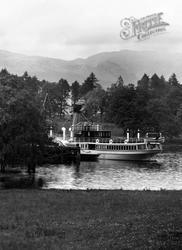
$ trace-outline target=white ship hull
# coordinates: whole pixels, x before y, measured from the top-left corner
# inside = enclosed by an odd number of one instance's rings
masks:
[[[161,150],[147,150],[145,151],[127,152],[128,151],[112,152],[114,151],[110,152],[109,151],[105,152],[102,151],[101,153],[99,150],[99,155],[98,159],[111,160],[120,160],[133,161],[137,161],[148,160],[155,155],[161,152]]]
[[[162,147],[160,143],[151,143],[153,144],[147,143],[111,143],[113,144],[107,143],[99,143],[81,142],[79,143],[75,142],[69,143],[71,142],[67,142],[66,145],[77,145],[81,148],[80,152],[81,156],[81,158],[85,156],[92,157],[92,156],[99,159],[109,160],[138,161],[143,161],[148,160],[154,156],[155,155],[162,152]],[[140,146],[144,147],[143,149],[139,149]],[[123,149],[118,150],[118,147],[120,147]],[[92,147],[96,148],[94,149],[88,149]],[[137,147],[137,150],[132,149]],[[103,147],[105,148],[107,149],[103,149]],[[112,150],[109,149],[112,148]]]
[[[99,156],[100,154],[94,150],[80,150],[81,161],[82,160],[96,160]]]
[[[65,132],[65,128],[62,128],[63,132],[63,145],[74,145],[80,147],[80,151],[81,157],[85,155],[86,156],[91,157],[93,156],[99,159],[117,160],[136,161],[148,160],[149,159],[162,151],[161,138],[163,138],[161,134],[147,133],[146,138],[140,138],[140,130],[137,131],[137,138],[130,138],[129,131],[127,128],[126,139],[122,138],[115,138],[111,136],[111,131],[103,129],[101,125],[86,121],[87,122],[77,122],[77,117],[79,113],[80,115],[83,103],[78,103],[74,105],[73,114],[73,124],[70,129],[70,138],[68,142],[65,141],[66,136]]]

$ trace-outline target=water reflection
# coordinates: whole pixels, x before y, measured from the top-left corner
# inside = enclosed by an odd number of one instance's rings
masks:
[[[137,190],[149,189],[153,190],[168,189],[175,189],[177,190],[182,189],[182,152],[166,152],[155,157],[152,161],[144,162],[117,161],[107,160],[99,160],[95,162],[81,162],[56,165],[47,165],[37,168],[36,175],[28,175],[22,172],[10,175],[0,175],[0,188],[40,188],[71,189],[114,189]]]
[[[149,189],[153,190],[166,189],[182,189],[182,171],[181,167],[182,163],[182,153],[164,153],[157,156],[152,161],[144,162],[117,161],[105,160],[99,160],[96,162],[82,162],[79,164],[45,166],[37,169],[37,177],[44,179],[44,188],[73,189],[125,189],[136,190]]]
[[[44,186],[44,182],[43,178],[37,178],[35,174],[31,174],[31,175],[23,173],[15,175],[6,175],[0,176],[0,187],[3,189],[11,189],[16,188],[20,189],[35,188],[41,188]]]

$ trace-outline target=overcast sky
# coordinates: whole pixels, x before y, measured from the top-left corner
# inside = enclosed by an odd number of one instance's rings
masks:
[[[105,51],[113,51],[125,49],[142,50],[155,50],[159,51],[163,50],[173,51],[182,53],[182,0],[0,0],[0,7],[1,11],[0,18],[0,49],[31,55],[36,55],[60,58],[63,59],[74,59],[80,57],[84,58],[97,53]],[[120,38],[120,23],[121,19],[132,16],[136,18],[140,18],[157,12],[164,12],[163,19],[171,25],[167,28],[167,32],[161,35],[154,36],[144,41],[139,42],[136,38],[125,41]]]

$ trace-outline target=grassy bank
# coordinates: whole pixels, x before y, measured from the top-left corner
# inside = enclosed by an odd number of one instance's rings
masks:
[[[110,249],[181,249],[182,241],[182,218],[181,214],[182,208],[182,191],[159,191],[161,192],[145,191],[140,192],[134,191],[65,191],[43,190],[0,190],[0,249],[6,250],[25,249]]]

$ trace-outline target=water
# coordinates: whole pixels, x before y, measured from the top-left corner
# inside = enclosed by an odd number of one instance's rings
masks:
[[[50,188],[59,189],[113,189],[136,190],[145,190],[143,189],[158,190],[162,189],[171,190],[178,190],[182,189],[182,150],[178,151],[175,149],[155,156],[152,161],[144,162],[115,161],[107,160],[99,160],[95,162],[80,162],[80,164],[75,164],[45,165],[36,169],[36,174],[30,176],[25,172],[13,173],[5,175],[0,175],[0,187],[5,188],[38,188],[52,189]]]
[[[52,189],[50,188],[61,189],[113,189],[136,190],[141,190],[145,189],[156,190],[164,189],[169,190],[173,189],[178,190],[182,189],[182,152],[167,152],[157,155],[152,161],[144,162],[135,162],[103,160],[99,160],[96,162],[81,162],[79,166],[74,164],[66,165],[50,165],[37,168],[36,178],[43,179],[43,188]]]

